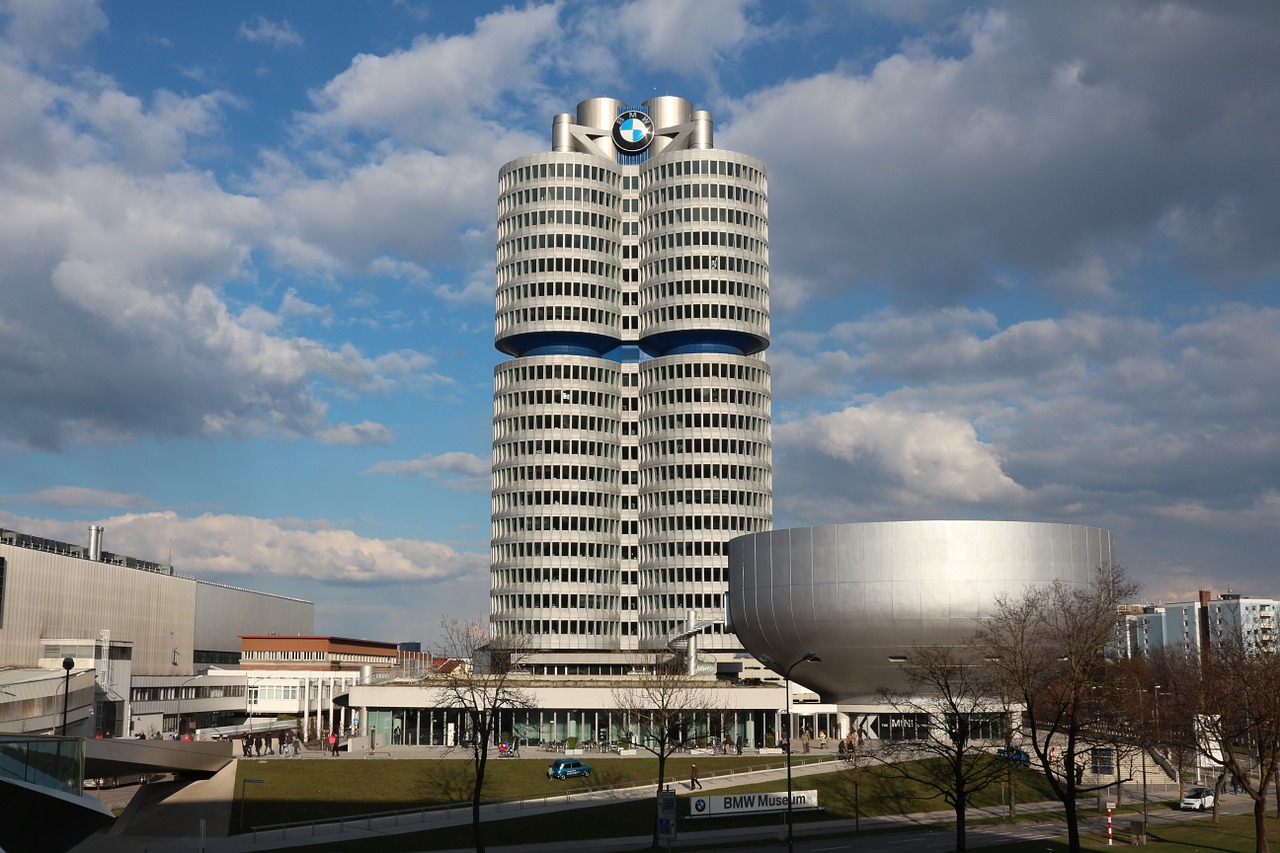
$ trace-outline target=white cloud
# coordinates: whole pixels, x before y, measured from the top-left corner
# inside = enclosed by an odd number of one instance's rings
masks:
[[[756,4],[751,0],[634,0],[615,12],[611,10],[606,14],[616,18],[615,32],[625,33],[626,47],[636,52],[644,67],[684,73],[694,71],[709,77],[718,63],[761,37],[762,33],[750,20],[748,12]]]
[[[0,14],[9,17],[4,29],[6,38],[33,60],[40,63],[48,63],[76,53],[91,39],[106,29],[108,22],[97,0],[4,0],[0,5]]]
[[[74,508],[148,509],[154,506],[153,502],[142,495],[128,494],[74,486],[58,486],[20,495],[0,496],[0,501],[32,505]]]
[[[312,94],[318,111],[307,120],[315,129],[355,129],[376,133],[393,133],[402,141],[459,151],[503,130],[497,123],[505,102],[501,95],[519,91],[526,97],[539,86],[538,64],[555,55],[560,32],[559,3],[504,10],[479,18],[472,34],[416,38],[411,48],[380,56],[360,53],[352,61],[350,67]]]
[[[341,424],[320,430],[317,434],[317,438],[322,444],[331,445],[360,445],[377,444],[386,445],[392,443],[394,437],[390,431],[383,425],[367,421],[356,424]]]
[[[286,47],[301,47],[305,44],[302,36],[296,32],[289,21],[272,22],[261,15],[257,15],[249,21],[241,22],[237,34],[240,39],[257,44],[266,44],[277,50]]]
[[[0,437],[48,450],[76,442],[123,444],[143,436],[248,435],[271,431],[287,435],[320,434],[329,441],[345,429],[325,424],[327,409],[317,377],[359,392],[380,392],[399,387],[426,388],[451,381],[428,372],[434,359],[417,352],[366,353],[356,345],[282,336],[280,317],[305,317],[325,323],[327,309],[286,290],[278,317],[252,302],[231,312],[221,288],[230,283],[256,284],[255,254],[275,245],[292,246],[291,257],[314,257],[274,199],[227,193],[209,173],[193,171],[183,163],[189,137],[219,133],[220,109],[234,99],[216,94],[182,98],[162,91],[149,106],[122,92],[105,76],[85,74],[78,89],[53,84],[0,60],[0,96],[0,141],[13,140],[0,181],[0,288],[10,297],[0,324],[0,375],[10,403],[0,415]]]
[[[448,488],[471,492],[487,492],[490,486],[491,460],[468,453],[462,452],[450,452],[434,456],[428,455],[412,460],[386,460],[370,466],[366,473],[399,476],[419,477],[439,481]]]
[[[1070,7],[1010,5],[967,16],[958,31],[950,20],[863,74],[848,67],[780,83],[744,97],[718,124],[717,143],[761,157],[770,170],[771,239],[787,269],[788,290],[774,295],[783,310],[810,298],[889,284],[900,304],[950,304],[1014,278],[1074,305],[1115,298],[1117,283],[1154,254],[1175,251],[1214,286],[1252,281],[1280,270],[1280,252],[1267,225],[1280,218],[1280,168],[1266,142],[1280,116],[1280,9],[1197,4],[1084,4]]]
[[[467,553],[439,543],[404,539],[373,539],[323,523],[306,526],[296,522],[285,525],[266,519],[234,515],[207,514],[188,519],[173,512],[127,513],[91,522],[104,525],[109,551],[163,563],[171,557],[176,572],[204,579],[256,587],[257,582],[276,587],[273,581],[295,579],[341,584],[437,583],[487,573],[488,553]],[[66,522],[28,519],[0,513],[6,527],[62,541],[81,542],[91,520]]]
[[[775,449],[779,469],[800,473],[800,479],[791,479],[787,494],[800,505],[810,507],[829,497],[839,504],[876,505],[897,512],[927,512],[936,507],[979,506],[986,503],[1016,501],[1024,490],[1002,471],[995,449],[979,441],[972,426],[966,419],[943,413],[897,410],[879,402],[780,424],[775,427]]]

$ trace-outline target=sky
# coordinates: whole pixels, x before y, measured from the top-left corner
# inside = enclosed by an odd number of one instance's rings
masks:
[[[510,158],[549,150],[551,119],[587,98],[679,95],[714,113],[716,146],[753,155],[769,168],[775,527],[905,519],[1019,519],[1094,525],[1115,531],[1119,559],[1150,601],[1188,600],[1201,588],[1280,598],[1280,3],[1198,2],[951,3],[928,0],[658,0],[505,4],[380,0],[177,3],[146,0],[0,0],[0,527],[80,544],[101,523],[106,550],[170,564],[182,575],[314,600],[317,634],[432,643],[442,619],[487,617],[497,170]]]

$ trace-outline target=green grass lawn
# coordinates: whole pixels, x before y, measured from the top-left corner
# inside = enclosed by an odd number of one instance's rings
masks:
[[[1253,815],[1224,815],[1216,825],[1207,818],[1179,824],[1154,826],[1146,849],[1155,853],[1253,853],[1255,848]],[[1049,841],[1039,841],[994,846],[981,848],[989,853],[1061,853],[1068,849],[1065,838]],[[1108,847],[1105,834],[1082,835],[1082,849],[1094,851],[1113,850],[1130,845],[1126,825],[1124,833],[1116,826],[1115,847]],[[1280,836],[1280,819],[1268,818],[1268,834],[1273,844]]]
[[[241,762],[240,777],[262,778],[264,784],[248,786],[246,826],[317,819],[469,801],[474,772],[469,760],[279,761]],[[604,837],[647,836],[653,829],[655,802],[644,800],[577,809],[572,812],[485,822],[485,844],[512,844],[540,838],[554,838],[570,842]],[[504,759],[490,764],[485,786],[485,800],[551,794],[606,784],[628,784],[656,779],[656,759],[588,758],[593,770],[592,778],[550,782],[543,775],[551,759]],[[949,808],[924,790],[907,787],[877,767],[857,771],[857,813],[864,817]],[[470,825],[382,838],[367,842],[349,840],[304,849],[315,852],[340,849],[360,853],[405,851],[467,847],[472,841]],[[817,789],[824,813],[796,815],[797,822],[815,822],[854,817],[854,773],[846,769],[796,778],[797,790]],[[783,765],[774,757],[699,757],[698,762],[702,779],[737,768]],[[1019,799],[1028,802],[1050,798],[1040,775],[1026,771],[1019,773]],[[686,804],[690,795],[682,784],[687,778],[687,756],[668,763],[668,769],[682,771],[673,778]],[[784,784],[774,781],[728,788],[734,793],[784,790]],[[1003,799],[998,784],[977,796],[976,805],[998,805]],[[735,819],[735,825],[778,825],[778,814]],[[696,829],[713,828],[712,823],[701,823]],[[688,814],[688,804],[681,805],[680,814]]]
[[[470,802],[474,785],[474,764],[466,759],[408,760],[272,760],[241,760],[238,765],[232,828],[240,826],[242,806],[244,827],[414,809]],[[596,788],[656,781],[658,772],[655,758],[584,757],[593,768],[592,777],[551,782],[544,775],[554,756],[488,761],[483,794],[486,801],[530,797]],[[784,763],[780,756],[696,757],[703,780],[734,769],[780,767]],[[683,756],[667,761],[668,782],[687,780],[690,758]],[[243,785],[245,777],[263,780],[261,784]],[[246,802],[238,802],[243,790]],[[796,758],[793,767],[803,763]]]

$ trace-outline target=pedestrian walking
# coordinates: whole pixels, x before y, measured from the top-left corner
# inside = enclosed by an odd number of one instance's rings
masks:
[[[743,737],[741,733],[739,733],[736,738],[735,744],[736,750],[736,754],[740,757],[743,753]]]
[[[263,739],[261,735],[257,735],[254,739],[254,746],[256,755],[261,757],[263,750]]]
[[[334,757],[338,757],[338,738],[336,732],[330,732],[328,739],[328,743],[331,753]]]
[[[697,763],[692,763],[690,770],[690,790],[703,788],[699,780],[699,773]]]

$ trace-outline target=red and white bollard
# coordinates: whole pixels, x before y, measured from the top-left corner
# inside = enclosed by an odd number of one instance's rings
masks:
[[[1108,802],[1107,805],[1107,817],[1108,839],[1108,846],[1113,846],[1113,826],[1112,813],[1116,803]]]

